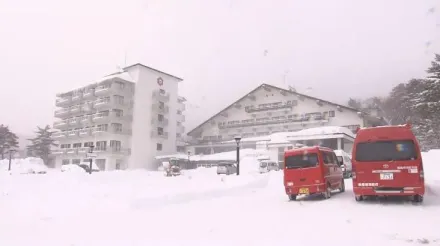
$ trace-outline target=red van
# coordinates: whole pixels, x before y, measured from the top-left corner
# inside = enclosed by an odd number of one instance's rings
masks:
[[[353,189],[356,201],[360,201],[369,196],[407,196],[412,197],[415,202],[422,202],[425,191],[423,166],[421,153],[419,145],[413,133],[409,124],[400,126],[385,126],[359,129],[353,145],[352,156],[352,169]]]
[[[285,191],[290,200],[295,200],[298,195],[322,194],[327,199],[331,197],[331,191],[338,189],[343,193],[345,190],[345,185],[342,170],[338,163],[338,159],[332,149],[321,147],[305,147],[286,151],[284,155],[284,181]]]

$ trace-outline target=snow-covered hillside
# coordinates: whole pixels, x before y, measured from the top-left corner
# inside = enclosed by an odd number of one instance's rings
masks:
[[[215,168],[202,168],[186,172],[181,177],[164,177],[162,172],[130,171],[119,171],[95,173],[53,171],[43,175],[23,175],[1,171],[0,176],[0,245],[43,245],[48,246],[81,245],[193,245],[348,245],[440,245],[439,227],[440,223],[440,151],[432,151],[423,155],[428,191],[423,205],[417,206],[405,201],[372,201],[356,203],[351,192],[351,182],[347,182],[347,192],[334,195],[329,201],[314,197],[300,201],[288,202],[282,182],[282,172],[259,174],[255,171],[257,167],[256,159],[251,157],[242,160],[242,175],[218,176]]]

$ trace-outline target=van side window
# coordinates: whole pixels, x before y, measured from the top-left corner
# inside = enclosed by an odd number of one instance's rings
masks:
[[[328,165],[329,164],[330,164],[329,156],[328,156],[327,152],[321,151],[321,153],[323,160],[324,164]]]

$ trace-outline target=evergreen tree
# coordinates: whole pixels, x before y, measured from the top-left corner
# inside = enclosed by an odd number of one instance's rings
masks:
[[[413,102],[412,108],[415,114],[414,117],[414,129],[424,149],[426,150],[440,147],[440,55],[437,54],[434,61],[431,63],[431,67],[427,69],[428,76],[428,80],[425,80],[423,90],[419,93],[414,95],[412,102]]]
[[[362,109],[362,104],[361,100],[357,99],[349,98],[348,105],[349,107],[354,108],[360,110]]]
[[[53,146],[57,146],[57,144],[55,144],[55,140],[52,139],[52,134],[54,133],[50,131],[50,129],[49,125],[45,125],[47,126],[44,128],[37,127],[36,136],[36,137],[32,139],[28,139],[31,141],[31,144],[27,146],[27,152],[29,156],[31,156],[38,157],[42,159],[47,166],[49,163],[51,152],[51,147]]]
[[[2,124],[0,126],[0,151],[1,159],[4,159],[4,156],[7,151],[11,149],[17,149],[18,147],[18,138],[16,134],[10,131],[9,127]]]

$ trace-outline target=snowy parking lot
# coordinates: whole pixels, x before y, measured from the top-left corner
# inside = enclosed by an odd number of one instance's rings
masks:
[[[43,245],[47,246],[82,245],[297,245],[416,245],[424,244],[440,245],[440,171],[435,160],[440,160],[440,155],[435,151],[424,154],[424,161],[428,190],[423,205],[415,205],[408,201],[396,200],[355,202],[351,189],[350,179],[346,182],[347,192],[339,194],[335,193],[329,201],[316,197],[289,202],[282,183],[282,172],[260,174],[249,169],[240,176],[218,176],[214,168],[203,168],[185,172],[184,176],[166,178],[161,172],[129,171],[104,172],[89,174],[51,171],[46,174],[11,175],[4,171],[0,176],[0,245]]]

